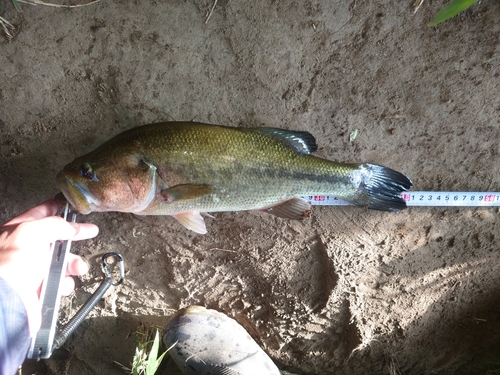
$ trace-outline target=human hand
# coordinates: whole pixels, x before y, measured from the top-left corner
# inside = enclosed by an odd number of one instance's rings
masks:
[[[55,216],[58,210],[58,206],[53,200],[49,200],[36,207],[30,209],[4,224],[0,228],[0,277],[8,283],[17,293],[24,303],[27,312],[31,335],[34,336],[41,326],[41,308],[39,298],[42,281],[48,272],[51,260],[50,245],[57,240],[70,240],[75,241],[95,237],[98,233],[98,228],[95,224],[83,223],[70,223],[59,217]],[[70,253],[68,257],[67,275],[82,275],[88,271],[88,266],[80,257]],[[69,295],[74,288],[74,280],[68,276],[61,287],[62,295]]]

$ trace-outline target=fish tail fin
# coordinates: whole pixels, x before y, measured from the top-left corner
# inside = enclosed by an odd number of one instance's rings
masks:
[[[400,195],[412,187],[412,181],[407,177],[401,173],[386,167],[374,164],[365,163],[360,165],[358,170],[359,176],[358,199],[355,199],[353,203],[366,206],[371,209],[386,211],[398,211],[406,208],[406,203]]]

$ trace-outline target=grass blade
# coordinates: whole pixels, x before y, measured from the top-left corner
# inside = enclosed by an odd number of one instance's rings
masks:
[[[12,2],[14,6],[18,12],[22,12],[22,10],[18,1],[16,0],[12,0]]]
[[[156,330],[156,332],[154,340],[148,357],[147,370],[146,374],[149,375],[153,375],[156,371],[158,366],[157,363],[157,359],[159,347],[159,337],[158,330]]]
[[[443,22],[453,17],[462,11],[474,4],[478,0],[452,0],[451,3],[442,9],[428,25],[429,26],[433,26]]]

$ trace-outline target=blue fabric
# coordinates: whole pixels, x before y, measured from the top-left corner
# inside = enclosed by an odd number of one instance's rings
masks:
[[[30,345],[30,337],[27,314],[23,303],[17,294],[4,280],[0,278],[0,375],[14,375],[19,367],[25,359]]]

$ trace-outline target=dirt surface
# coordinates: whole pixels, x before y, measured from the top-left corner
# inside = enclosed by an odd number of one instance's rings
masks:
[[[58,193],[54,177],[64,165],[114,135],[136,125],[169,120],[190,120],[236,126],[271,126],[310,131],[318,140],[320,156],[344,162],[369,161],[397,169],[413,179],[415,190],[499,191],[500,179],[499,152],[500,60],[484,61],[500,53],[499,1],[482,1],[447,23],[433,28],[426,26],[446,1],[425,1],[415,15],[410,1],[219,1],[206,23],[213,1],[102,1],[95,5],[71,10],[22,4],[23,12],[17,14],[10,1],[0,2],[0,14],[15,25],[14,39],[3,39],[0,46],[0,222]],[[68,342],[47,361],[25,363],[25,374],[124,374],[114,361],[129,365],[134,351],[134,332],[140,324],[163,326],[176,309],[196,304],[222,311],[244,323],[281,368],[304,374],[500,374],[500,264],[499,208],[413,208],[394,214],[349,207],[315,208],[313,217],[299,223],[256,212],[220,213],[207,222],[208,235],[190,233],[170,217],[138,217],[131,214],[107,213],[79,216],[79,220],[97,223],[102,231],[96,239],[75,244],[73,249],[93,266],[74,295],[64,301],[63,319],[85,301],[102,277],[97,261],[104,252],[120,251],[127,262],[126,284],[113,289]],[[354,142],[348,141],[351,131],[360,130]],[[175,374],[171,366],[163,373]]]

